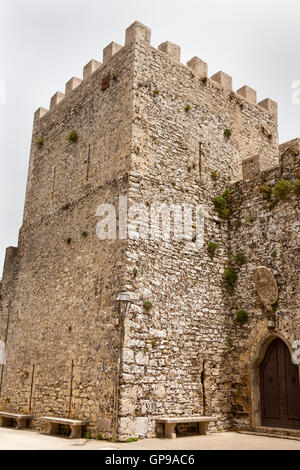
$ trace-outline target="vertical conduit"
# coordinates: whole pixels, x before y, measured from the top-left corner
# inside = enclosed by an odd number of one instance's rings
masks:
[[[7,343],[8,332],[10,317],[11,304],[11,300],[9,301],[8,310],[7,321],[5,335],[5,348]],[[4,370],[5,365],[3,363],[1,366],[0,387],[0,396],[2,391],[2,386]]]
[[[203,362],[201,374],[202,393],[203,395],[203,415],[206,416],[206,399],[205,382],[205,360],[203,360]]]
[[[71,364],[71,368],[70,381],[70,385],[69,402],[68,416],[70,419],[71,415],[71,407],[72,403],[73,381],[73,376],[74,362],[72,359]]]
[[[30,391],[29,406],[29,413],[31,413],[32,405],[33,386],[34,382],[35,366],[35,364],[33,364],[32,367],[31,385]]]

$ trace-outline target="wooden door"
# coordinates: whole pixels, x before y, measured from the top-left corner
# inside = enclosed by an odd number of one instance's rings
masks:
[[[260,384],[261,406],[261,422],[262,426],[290,428],[300,429],[300,395],[299,372],[298,366],[292,363],[290,351],[283,341],[277,337],[269,346],[266,352],[265,357],[260,367]]]

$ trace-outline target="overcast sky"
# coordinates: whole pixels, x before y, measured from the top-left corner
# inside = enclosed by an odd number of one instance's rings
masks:
[[[33,115],[38,106],[49,108],[49,99],[58,90],[64,92],[65,82],[73,76],[82,77],[82,67],[92,58],[102,61],[102,49],[112,41],[124,44],[125,28],[137,19],[152,29],[152,46],[156,46],[167,39],[181,46],[183,64],[195,55],[208,62],[209,76],[220,70],[232,75],[234,91],[246,83],[257,90],[259,100],[270,97],[279,103],[279,134],[281,143],[300,136],[300,104],[292,104],[292,83],[300,79],[300,0],[104,0],[0,0],[0,101],[3,100],[3,81],[6,85],[6,103],[0,105],[0,157],[1,161],[0,186],[0,279],[5,248],[17,244],[18,233],[22,220]]]

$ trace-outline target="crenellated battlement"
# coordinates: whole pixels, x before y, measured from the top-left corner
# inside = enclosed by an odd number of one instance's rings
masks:
[[[194,57],[188,61],[186,65],[180,63],[181,47],[169,41],[165,41],[158,46],[157,50],[166,55],[175,62],[191,70],[195,75],[204,80],[208,81],[211,85],[231,93],[231,97],[235,96],[239,99],[245,100],[248,104],[256,106],[260,111],[264,111],[277,118],[277,103],[268,98],[264,99],[257,103],[257,92],[246,84],[234,93],[233,90],[232,77],[221,70],[214,74],[209,79],[208,74],[208,64],[198,57]],[[83,79],[73,77],[66,83],[65,90],[65,94],[58,92],[54,94],[50,101],[50,111],[70,95],[74,90],[80,86],[95,72],[108,64],[114,55],[124,48],[135,43],[141,43],[147,46],[151,47],[151,29],[137,21],[126,29],[125,36],[125,46],[112,42],[103,49],[103,58],[102,63],[94,59],[90,60],[83,68]],[[35,112],[34,121],[35,124],[49,112],[44,108],[40,108]]]

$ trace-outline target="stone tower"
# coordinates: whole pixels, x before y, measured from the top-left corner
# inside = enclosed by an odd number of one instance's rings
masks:
[[[74,77],[66,83],[65,94],[58,92],[51,98],[49,111],[40,107],[35,114],[24,214],[18,246],[7,249],[1,288],[0,340],[6,343],[6,361],[1,374],[1,405],[3,409],[34,413],[33,428],[41,428],[40,416],[47,415],[88,419],[91,433],[110,438],[114,425],[121,441],[131,437],[151,437],[157,432],[155,418],[166,416],[216,415],[219,419],[218,427],[256,427],[262,424],[260,368],[267,349],[274,339],[280,338],[291,351],[295,340],[300,340],[298,247],[299,217],[299,138],[278,147],[277,104],[268,98],[257,104],[255,91],[246,85],[233,93],[231,76],[220,71],[208,79],[206,63],[195,56],[185,65],[180,62],[180,47],[167,41],[154,49],[150,44],[151,30],[136,21],[127,29],[124,47],[112,42],[103,51],[103,63],[92,60],[83,68],[83,80]],[[203,245],[173,237],[129,236],[118,224],[122,215],[119,198],[126,196],[128,207],[141,207],[150,213],[152,204],[203,207]],[[264,266],[275,275],[278,297],[272,309],[258,297],[253,275],[258,266]],[[105,203],[116,208],[117,223],[116,239],[100,240],[96,233],[100,215],[97,208]],[[122,289],[129,291],[132,302],[125,318],[121,317],[115,298]],[[274,186],[283,179],[289,186],[282,198],[277,196]],[[237,277],[226,283],[224,268]],[[239,323],[239,311],[246,312],[247,321]],[[227,210],[221,212],[216,199],[218,195]],[[298,400],[297,389],[293,388],[291,392]],[[293,428],[300,422],[295,414]],[[119,351],[121,360],[118,374]]]

